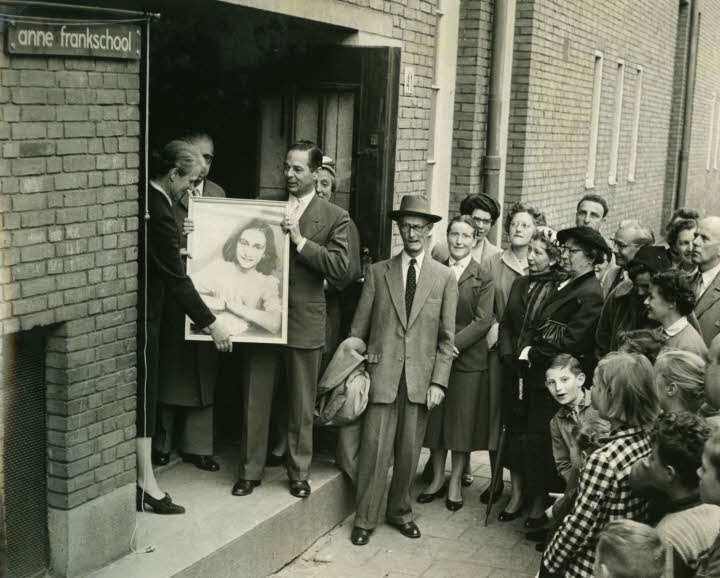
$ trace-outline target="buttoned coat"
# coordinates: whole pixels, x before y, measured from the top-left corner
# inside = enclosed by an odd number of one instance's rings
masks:
[[[718,274],[710,285],[704,292],[698,301],[695,308],[695,312],[702,334],[703,339],[708,347],[713,339],[720,331],[720,274]]]
[[[408,398],[412,403],[425,404],[427,391],[431,383],[446,388],[452,363],[458,288],[454,273],[447,267],[435,261],[426,252],[419,274],[409,319],[406,315],[405,298],[401,255],[374,264],[370,267],[351,328],[351,335],[367,342],[368,371],[371,379],[370,403],[391,403],[396,399],[403,370],[406,378]]]
[[[160,387],[159,400],[167,404],[194,407],[205,407],[213,404],[215,388],[219,369],[219,353],[213,343],[190,341],[184,339],[185,313],[176,300],[171,295],[166,301],[163,309],[160,343]],[[186,194],[171,207],[179,230],[183,229],[183,223],[188,214],[189,196]],[[225,192],[221,187],[207,179],[203,189],[203,197],[225,198]],[[187,237],[183,236],[181,240],[182,246],[186,247]]]

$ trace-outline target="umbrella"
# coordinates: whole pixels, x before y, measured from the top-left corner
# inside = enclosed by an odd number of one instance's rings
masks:
[[[507,430],[507,426],[503,424],[501,431],[498,446],[497,456],[494,470],[492,475],[490,489],[490,498],[487,505],[486,515],[485,519],[484,526],[487,527],[493,504],[493,498],[499,483],[502,479],[503,467],[503,457]]]

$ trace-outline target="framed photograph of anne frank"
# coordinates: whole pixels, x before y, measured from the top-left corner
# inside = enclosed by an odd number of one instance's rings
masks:
[[[274,201],[229,199],[191,196],[188,213],[193,222],[193,231],[188,238],[187,272],[209,309],[230,328],[233,342],[245,342],[287,344],[288,281],[289,271],[289,237],[283,233],[280,225],[286,214],[287,203]],[[186,316],[185,340],[211,341],[211,336],[198,329]]]

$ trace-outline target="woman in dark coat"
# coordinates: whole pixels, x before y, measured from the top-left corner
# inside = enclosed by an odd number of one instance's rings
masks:
[[[219,351],[231,351],[232,345],[230,333],[206,306],[185,271],[181,255],[182,233],[173,213],[173,207],[199,177],[205,163],[198,150],[184,141],[170,141],[156,157],[148,189],[148,209],[150,218],[146,225],[146,255],[147,271],[145,281],[147,294],[143,307],[140,349],[144,354],[145,362],[138,380],[137,457],[138,476],[137,487],[137,509],[142,510],[149,506],[154,512],[164,514],[184,513],[184,508],[174,503],[159,487],[152,469],[151,456],[151,441],[156,429],[159,386],[160,337],[165,303],[172,296],[197,326],[208,331]]]
[[[569,353],[579,360],[588,379],[592,376],[595,364],[593,353],[595,328],[602,308],[603,299],[601,286],[594,273],[594,266],[609,257],[610,250],[602,236],[588,227],[575,227],[558,232],[558,240],[562,248],[562,266],[568,278],[547,294],[532,323],[529,342],[511,360],[522,379],[522,391],[528,407],[525,438],[522,445],[524,478],[524,498],[531,501],[529,516],[525,524],[529,528],[539,527],[545,523],[544,504],[548,489],[556,478],[548,423],[559,408],[545,387],[545,371],[554,357],[561,353]],[[523,508],[523,502],[511,501],[498,518],[503,521],[515,519]]]
[[[528,409],[526,396],[520,397],[518,368],[516,362],[522,350],[531,343],[534,329],[539,323],[539,315],[545,301],[567,277],[562,269],[560,248],[555,231],[547,227],[539,227],[532,238],[528,254],[529,274],[516,279],[510,291],[505,312],[500,323],[498,345],[498,352],[504,368],[503,422],[508,426],[507,448],[505,453],[504,466],[510,470],[512,483],[512,497],[505,511],[514,512],[519,511],[519,505],[523,503],[524,478],[522,464],[522,446],[526,432]]]
[[[424,445],[430,448],[434,475],[432,481],[418,497],[418,502],[426,504],[442,493],[445,480],[445,463],[447,450],[452,450],[452,468],[446,505],[449,510],[456,511],[462,507],[461,478],[471,451],[488,449],[489,438],[490,410],[487,365],[488,349],[485,337],[493,322],[493,309],[494,289],[490,277],[472,257],[471,251],[477,239],[477,227],[471,216],[463,215],[454,218],[449,224],[447,238],[450,257],[446,263],[456,275],[459,293],[455,325],[455,356],[444,402],[429,413]]]

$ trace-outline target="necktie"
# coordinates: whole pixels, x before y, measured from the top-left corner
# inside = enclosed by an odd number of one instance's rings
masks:
[[[416,288],[416,273],[415,269],[416,259],[411,259],[407,274],[405,299],[406,305],[406,316],[409,321],[409,319]]]
[[[705,289],[703,280],[703,276],[698,270],[698,274],[696,282],[695,291],[696,297],[699,301],[703,294]]]

